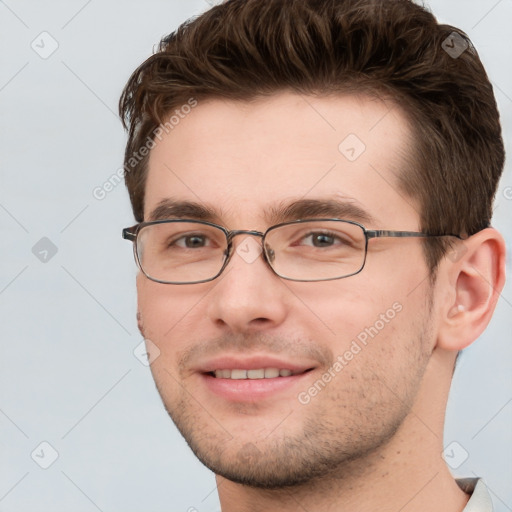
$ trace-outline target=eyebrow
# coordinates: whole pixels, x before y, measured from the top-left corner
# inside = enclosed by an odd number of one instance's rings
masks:
[[[272,207],[266,216],[269,222],[273,224],[295,220],[311,218],[334,218],[358,221],[362,223],[370,224],[376,222],[371,214],[360,206],[356,204],[355,200],[350,198],[342,199],[302,199],[285,204],[276,207]]]
[[[180,201],[168,198],[161,200],[153,210],[149,213],[148,218],[149,221],[155,221],[176,218],[183,218],[213,222],[219,222],[220,218],[219,214],[216,213],[214,209],[209,206],[190,201]]]
[[[269,225],[295,220],[313,218],[335,218],[358,221],[362,223],[371,224],[376,221],[371,214],[356,203],[355,199],[346,198],[342,199],[301,199],[272,206],[265,212],[264,217]],[[161,200],[148,216],[148,221],[154,221],[178,218],[206,221],[221,224],[224,215],[211,206],[191,201],[183,201],[166,198]]]

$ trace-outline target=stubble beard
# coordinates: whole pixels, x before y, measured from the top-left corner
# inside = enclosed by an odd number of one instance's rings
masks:
[[[163,402],[169,415],[198,459],[214,473],[234,482],[255,488],[273,490],[306,486],[325,486],[329,481],[343,479],[364,474],[382,449],[394,436],[411,410],[431,353],[421,348],[409,352],[401,374],[392,388],[382,384],[377,367],[354,369],[345,382],[354,388],[337,393],[328,389],[307,406],[307,415],[300,409],[301,417],[292,430],[279,428],[264,440],[247,438],[225,428],[183,389],[180,396],[171,398],[159,384],[159,378],[154,379]],[[422,339],[417,341],[417,347],[423,347],[427,344]],[[293,423],[294,412],[284,424]],[[349,404],[344,398],[348,396],[352,397]],[[402,394],[397,397],[396,389]],[[252,421],[250,414],[246,421]]]

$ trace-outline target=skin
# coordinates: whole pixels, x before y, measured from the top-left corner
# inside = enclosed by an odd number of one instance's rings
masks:
[[[342,280],[303,283],[284,280],[275,275],[260,256],[249,264],[236,251],[224,273],[213,282],[190,285],[155,284],[140,273],[137,279],[140,330],[161,352],[150,367],[165,407],[199,459],[216,473],[223,512],[290,511],[429,511],[434,510],[461,511],[469,498],[458,487],[442,459],[444,414],[456,353],[477,338],[489,321],[504,280],[504,242],[494,229],[487,229],[465,241],[460,259],[441,261],[435,283],[431,284],[419,239],[371,239],[364,271]],[[209,207],[215,215],[211,220],[230,229],[265,230],[280,218],[269,219],[269,213],[282,204],[304,199],[343,201],[364,209],[373,219],[366,228],[420,231],[417,202],[399,190],[396,179],[411,145],[408,124],[399,109],[381,100],[355,96],[305,97],[285,92],[249,103],[217,100],[203,101],[151,150],[145,198],[145,221],[161,200],[188,201]],[[273,355],[313,369],[290,388],[260,400],[229,400],[211,392],[198,369],[206,360],[221,355]],[[371,326],[395,304],[402,309],[306,405],[296,398],[320,379],[366,327]],[[367,148],[355,161],[349,161],[337,147],[350,134],[356,134]],[[248,241],[244,234],[234,239],[235,250]]]

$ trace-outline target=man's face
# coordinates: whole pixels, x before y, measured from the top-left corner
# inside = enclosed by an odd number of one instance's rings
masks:
[[[141,331],[161,352],[150,367],[166,409],[197,456],[216,473],[238,482],[268,488],[300,483],[331,471],[342,471],[348,461],[361,461],[384,445],[403,424],[412,407],[436,339],[430,316],[430,282],[419,239],[382,238],[369,240],[367,260],[363,271],[346,279],[318,282],[293,282],[276,277],[261,255],[253,259],[260,238],[243,235],[234,238],[233,257],[220,277],[208,283],[181,285],[158,284],[139,274],[137,282]],[[419,230],[418,205],[398,189],[397,176],[408,150],[409,130],[399,110],[376,100],[353,96],[316,98],[284,93],[249,104],[211,100],[200,104],[151,150],[145,198],[145,220],[151,220],[153,210],[164,201],[195,203],[215,213],[210,220],[231,230],[250,229],[264,232],[286,207],[308,200],[318,201],[314,217],[335,217],[332,206],[335,201],[347,220],[361,220],[351,212],[357,207],[365,212],[367,229]],[[271,377],[245,380],[214,376],[215,370],[255,370],[248,375]],[[194,219],[196,208],[188,205],[182,216]],[[227,371],[219,375],[241,376]],[[321,206],[329,200],[330,210]]]

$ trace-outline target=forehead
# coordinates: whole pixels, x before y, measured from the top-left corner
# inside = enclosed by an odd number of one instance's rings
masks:
[[[410,132],[405,117],[395,104],[364,96],[346,96],[313,97],[284,92],[267,98],[249,102],[214,99],[200,102],[158,141],[150,153],[145,199],[145,219],[158,204],[167,199],[196,202],[216,211],[220,220],[229,223],[238,221],[247,227],[247,221],[252,226],[272,209],[297,200],[310,199],[325,199],[351,202],[366,210],[370,217],[395,223],[395,228],[400,220],[412,225],[418,222],[418,207],[399,189],[397,176],[407,164],[410,144]]]

